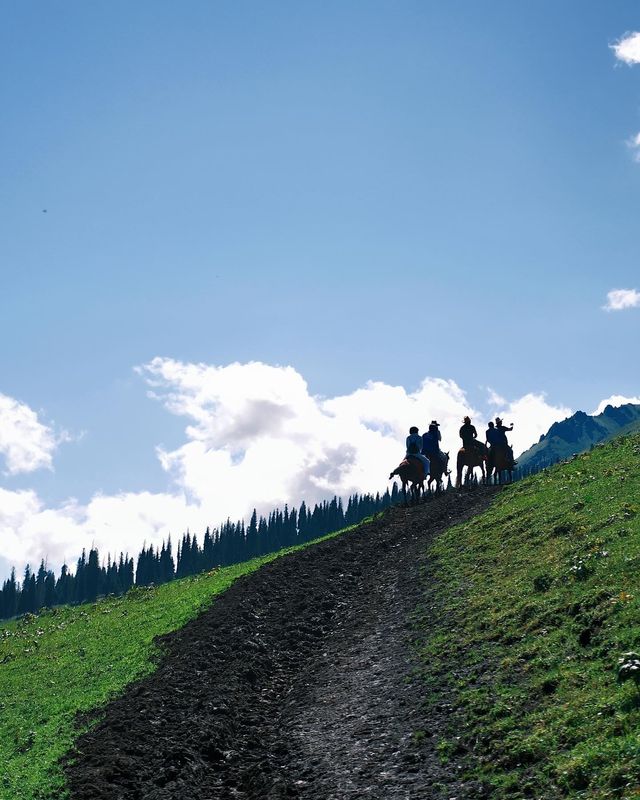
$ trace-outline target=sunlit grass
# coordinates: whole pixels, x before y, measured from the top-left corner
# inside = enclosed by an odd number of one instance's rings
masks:
[[[431,551],[445,608],[434,620],[434,609],[420,611],[427,641],[422,651],[431,700],[443,689],[455,699],[450,736],[459,736],[469,751],[470,776],[485,782],[492,798],[640,797],[640,703],[633,682],[617,683],[617,660],[622,653],[640,648],[640,436],[635,435],[609,444],[513,486],[501,493],[486,513],[439,536]],[[442,674],[448,674],[447,687],[441,687]]]

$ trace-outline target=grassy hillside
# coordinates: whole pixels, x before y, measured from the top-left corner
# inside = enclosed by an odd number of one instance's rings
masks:
[[[251,561],[160,586],[133,589],[125,596],[73,607],[62,607],[7,623],[0,627],[0,799],[5,800],[32,800],[63,796],[63,776],[56,763],[69,748],[78,731],[75,722],[77,713],[98,709],[128,684],[152,671],[159,655],[154,637],[176,630],[192,618],[239,577],[284,554],[300,548],[295,547]],[[342,532],[326,535],[322,540],[335,536]]]
[[[640,651],[640,440],[637,434],[605,444],[566,463],[506,489],[485,514],[440,536],[432,549],[433,569],[445,608],[435,601],[420,613],[426,644],[422,646],[428,702],[451,704],[451,731],[437,746],[443,759],[466,753],[470,779],[481,780],[491,798],[640,798],[640,692],[631,681],[617,683],[618,660],[626,651]]]

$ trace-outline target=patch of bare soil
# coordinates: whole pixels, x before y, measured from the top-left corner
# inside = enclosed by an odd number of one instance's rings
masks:
[[[374,522],[348,534],[279,559],[234,584],[195,620],[162,640],[164,655],[158,670],[108,706],[103,721],[79,739],[65,766],[72,800],[254,800],[294,798],[301,800],[416,800],[473,796],[470,789],[457,781],[455,764],[441,764],[434,745],[446,724],[447,708],[424,710],[424,686],[412,674],[410,615],[429,589],[421,578],[428,542],[437,532],[483,510],[495,490],[478,489],[447,493],[416,508],[395,508]]]

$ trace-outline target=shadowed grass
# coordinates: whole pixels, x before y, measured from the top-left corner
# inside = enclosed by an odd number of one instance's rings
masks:
[[[469,777],[484,782],[490,798],[640,798],[640,701],[633,683],[617,684],[617,661],[623,652],[640,648],[640,436],[633,435],[610,443],[504,490],[485,513],[442,534],[431,548],[433,567],[444,602],[419,612],[427,643],[421,648],[430,703],[444,695],[454,708],[449,739],[468,752]]]

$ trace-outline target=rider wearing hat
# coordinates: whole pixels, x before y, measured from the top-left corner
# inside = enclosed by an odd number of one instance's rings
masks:
[[[436,420],[432,420],[430,424],[427,432],[422,435],[422,454],[426,456],[431,460],[437,459],[444,465],[444,455],[440,449],[439,444],[442,438],[439,429],[439,424]]]
[[[479,443],[477,441],[477,429],[471,424],[471,420],[469,416],[465,416],[463,420],[463,424],[459,431],[459,434],[462,440],[463,448],[470,451],[478,447]]]
[[[509,455],[511,462],[515,465],[512,447],[509,444],[507,438],[506,433],[513,430],[513,423],[508,427],[504,426],[501,418],[496,417],[495,422],[495,444],[501,447],[504,447]]]

